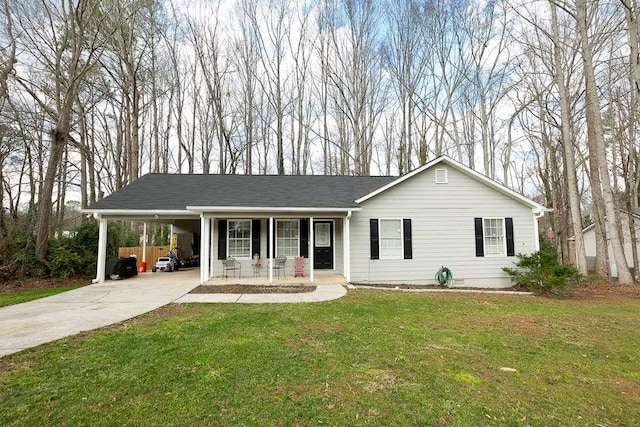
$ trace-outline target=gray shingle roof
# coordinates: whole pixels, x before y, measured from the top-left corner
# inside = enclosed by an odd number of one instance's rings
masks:
[[[311,208],[350,208],[359,206],[353,201],[391,182],[398,177],[321,176],[315,175],[282,176],[274,175],[213,175],[191,174],[148,174],[90,206],[88,210],[186,210],[187,206],[231,207],[264,207],[281,208],[288,207]]]

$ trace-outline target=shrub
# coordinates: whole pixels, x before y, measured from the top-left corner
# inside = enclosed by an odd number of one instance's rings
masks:
[[[47,259],[47,266],[49,269],[51,276],[58,277],[67,278],[84,273],[85,261],[79,254],[71,250],[67,242],[57,242],[59,243],[50,247]]]
[[[503,270],[520,284],[526,287],[528,290],[537,294],[554,294],[576,284],[582,277],[573,265],[563,265],[558,263],[557,258],[557,253],[551,244],[547,242],[543,242],[539,251],[531,254],[518,254],[516,264],[517,268],[503,267]]]

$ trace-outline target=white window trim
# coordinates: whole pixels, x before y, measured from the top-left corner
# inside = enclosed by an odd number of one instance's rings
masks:
[[[378,231],[379,259],[398,260],[404,259],[404,233],[403,218],[379,218],[378,223]],[[398,221],[400,224],[400,254],[396,256],[383,256],[382,251],[382,238],[383,240],[382,231],[382,221]]]
[[[291,222],[296,221],[298,226],[297,251],[297,255],[291,256],[286,256],[287,260],[300,255],[300,244],[301,236],[300,223],[300,219],[288,218],[281,218],[275,220],[274,241],[275,239],[274,252],[275,252],[274,257],[278,257],[278,234],[277,236],[278,228],[278,223],[286,221]]]
[[[252,232],[253,234],[252,220],[245,218],[241,218],[237,219],[227,219],[226,242],[226,249],[227,257],[232,257],[237,260],[252,260],[251,250],[251,246],[253,239]],[[231,229],[230,224],[232,222],[249,222],[249,244],[250,246],[249,255],[245,257],[241,257],[230,254],[230,247],[229,230]]]
[[[482,220],[483,237],[484,257],[493,258],[507,257],[507,245],[506,228],[506,224],[505,217],[483,217]],[[486,238],[488,237],[486,234],[485,220],[502,220],[503,242],[503,250],[501,254],[488,254],[487,249]]]
[[[441,169],[435,169],[435,183],[438,184],[447,184],[448,182],[448,170],[444,168],[439,168]],[[438,173],[443,173],[444,175],[444,180],[438,179],[440,178],[440,174]]]

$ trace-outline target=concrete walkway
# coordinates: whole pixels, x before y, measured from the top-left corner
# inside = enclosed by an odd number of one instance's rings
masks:
[[[199,282],[199,271],[195,269],[168,273],[161,272],[140,274],[134,278],[91,285],[41,299],[0,308],[0,357],[32,347],[86,331],[117,323],[156,309],[172,302],[191,291]]]

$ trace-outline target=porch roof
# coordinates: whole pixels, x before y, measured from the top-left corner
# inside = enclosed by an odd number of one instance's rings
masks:
[[[236,208],[240,211],[260,209],[271,210],[279,210],[289,208],[293,210],[346,209],[359,207],[355,200],[368,194],[394,181],[397,177],[324,176],[312,175],[281,176],[277,175],[214,175],[192,174],[147,174],[92,205],[84,211],[91,212],[142,211],[165,212],[170,211],[175,214],[182,212],[187,213],[195,207],[199,210],[217,208],[228,210]]]

